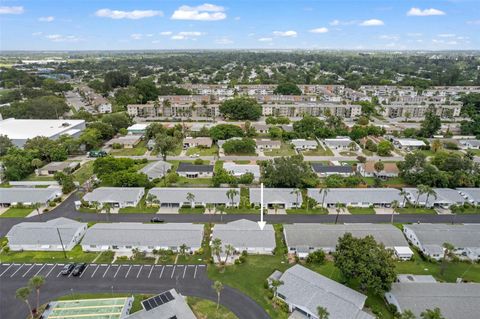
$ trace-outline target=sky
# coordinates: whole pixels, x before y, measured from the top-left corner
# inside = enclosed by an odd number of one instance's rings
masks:
[[[173,0],[0,0],[0,50],[139,50],[156,49],[160,50],[181,49],[337,49],[360,50],[464,50],[480,49],[480,0],[233,0],[225,1],[207,0],[203,1]]]

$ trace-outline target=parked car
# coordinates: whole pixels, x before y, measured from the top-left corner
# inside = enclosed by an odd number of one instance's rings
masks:
[[[68,263],[70,264],[66,264],[63,268],[61,272],[62,275],[68,275],[74,270],[75,266],[75,264],[73,263]]]
[[[152,223],[163,223],[164,221],[165,220],[158,218],[160,217],[154,217],[149,221]]]
[[[105,151],[101,150],[93,150],[95,151],[90,151],[88,154],[88,156],[94,158],[103,157],[107,156],[107,153]]]
[[[87,265],[86,263],[80,263],[82,264],[77,264],[73,270],[72,273],[73,276],[78,276],[82,274],[82,273],[85,269]]]

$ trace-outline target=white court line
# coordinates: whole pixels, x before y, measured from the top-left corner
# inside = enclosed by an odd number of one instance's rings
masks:
[[[156,265],[152,265],[150,271],[148,275],[148,278],[150,278],[152,272],[155,266]]]
[[[110,267],[110,266],[109,264],[102,277],[103,278],[104,278]]]
[[[36,272],[34,276],[37,276],[46,265],[47,264],[43,264],[43,266]]]
[[[197,270],[197,266],[195,266],[194,278],[193,276],[194,280],[196,277]]]
[[[139,270],[137,274],[137,277],[135,278],[139,278],[139,276],[141,272],[142,268],[143,270],[143,265],[142,265]]]
[[[80,275],[80,278],[84,275],[87,269],[90,265],[88,263],[84,270]]]
[[[1,278],[5,272],[6,273],[13,265],[14,264],[10,264],[0,275]]]
[[[187,267],[184,267],[183,277],[181,278],[185,278],[185,274],[186,274]]]
[[[174,265],[173,268],[172,275],[171,273],[171,278],[173,278],[175,271],[176,265]]]
[[[23,263],[21,266],[20,264],[20,266],[10,277],[10,278],[14,276],[24,265]]]
[[[37,264],[33,264],[22,276],[23,279],[27,274],[29,271],[30,273],[30,270]]]
[[[97,265],[97,267],[94,271],[91,276],[91,278],[93,278],[97,270],[99,269],[100,265]]]
[[[53,270],[54,269],[56,268],[56,265],[53,265],[53,266],[49,271],[45,277],[46,279],[48,277]]]
[[[160,274],[159,278],[162,278],[163,272],[165,268],[165,266],[163,266]]]
[[[117,271],[115,273],[113,278],[117,278],[116,277],[119,271],[122,266],[123,265],[119,265]]]
[[[131,264],[125,276],[126,279],[128,275],[132,267],[132,266]]]

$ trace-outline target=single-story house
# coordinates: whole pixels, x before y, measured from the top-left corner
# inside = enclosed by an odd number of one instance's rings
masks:
[[[471,204],[478,206],[480,206],[480,188],[457,188],[457,191]]]
[[[179,251],[182,245],[187,245],[187,252],[192,253],[201,248],[204,226],[199,224],[179,223],[157,224],[131,223],[97,223],[88,229],[81,243],[83,251],[105,251],[110,250],[119,253],[131,253],[132,249],[137,249],[143,252],[151,252],[155,249]]]
[[[37,176],[46,176],[53,175],[58,172],[60,172],[71,173],[80,167],[80,162],[51,162],[41,168],[35,170]]]
[[[442,259],[444,254],[443,243],[449,243],[455,247],[454,253],[459,257],[463,259],[469,259],[475,261],[480,259],[480,224],[413,224],[404,226],[403,231],[407,239],[425,255],[431,258],[438,260]]]
[[[213,228],[211,239],[221,239],[223,246],[230,244],[236,249],[234,255],[229,257],[228,263],[232,263],[244,250],[249,254],[258,254],[271,255],[276,245],[275,238],[275,232],[272,225],[267,224],[262,231],[257,222],[242,219],[225,224],[216,224]]]
[[[128,127],[127,130],[128,134],[134,134],[143,135],[145,134],[147,129],[150,124],[148,123],[136,123],[138,124],[134,124]]]
[[[157,295],[141,301],[142,309],[124,317],[120,317],[123,319],[176,319],[174,318],[182,319],[197,319],[187,303],[185,297],[181,296],[174,288]]]
[[[62,251],[62,242],[64,250],[69,251],[75,247],[78,243],[85,233],[87,229],[87,224],[66,218],[61,217],[44,222],[24,222],[14,225],[7,234],[8,244],[10,250],[15,251]]]
[[[301,192],[297,195],[294,188],[264,188],[264,207],[271,209],[277,204],[281,209],[288,209],[298,207],[300,207],[303,202]],[[250,199],[250,203],[256,206],[260,206],[261,202],[261,188],[249,188]]]
[[[259,180],[260,176],[260,166],[256,164],[237,164],[233,162],[225,162],[223,165],[223,169],[230,173],[234,176],[239,177],[247,173],[249,173],[253,174],[254,178],[254,180]]]
[[[264,134],[268,133],[269,129],[271,126],[271,125],[260,123],[251,123],[251,127],[253,127],[256,131],[257,133]]]
[[[148,150],[150,150],[150,151],[154,149],[155,147],[155,143],[156,145],[155,139],[152,139],[148,140],[148,141],[146,145]]]
[[[231,138],[230,138],[226,140],[219,140],[218,139],[217,144],[219,148],[223,148],[223,144],[224,146],[225,142],[235,140],[242,140],[242,138],[240,137],[233,137]]]
[[[170,170],[172,166],[173,165],[169,163],[164,161],[153,161],[148,164],[139,170],[139,173],[143,173],[147,175],[150,181],[157,178],[161,178],[166,175],[169,170]]]
[[[280,149],[281,145],[281,141],[277,140],[263,139],[255,139],[257,151],[258,150],[262,150],[260,151],[276,149]]]
[[[470,139],[468,140],[459,140],[459,145],[460,143],[461,148],[466,149],[480,149],[480,140],[474,139]]]
[[[356,291],[300,265],[295,265],[284,272],[283,274],[276,272],[276,276],[281,275],[277,278],[269,278],[279,280],[283,283],[276,290],[276,296],[284,301],[288,306],[293,318],[313,318],[318,319],[318,313],[317,308],[320,307],[327,309],[330,319],[373,319],[374,317],[363,310],[367,296]]]
[[[229,207],[235,207],[239,205],[240,199],[240,188],[178,188],[159,187],[150,189],[149,194],[154,195],[159,202],[161,207],[177,207],[188,206],[192,207],[199,206],[206,206],[208,203],[217,206],[223,205]],[[234,189],[237,193],[232,199],[227,197],[227,192],[232,189]],[[191,196],[189,194],[193,195],[193,200],[186,199]]]
[[[100,187],[95,189],[91,192],[86,194],[82,199],[87,202],[91,205],[95,202],[102,204],[111,204],[114,208],[132,207],[137,206],[141,199],[144,195],[144,188],[140,187]]]
[[[338,239],[347,233],[351,233],[354,237],[363,238],[369,235],[373,236],[377,242],[383,243],[385,247],[393,250],[398,259],[407,260],[414,255],[400,229],[392,225],[388,224],[307,224],[298,223],[296,224],[288,224],[284,225],[284,236],[289,253],[295,254],[300,258],[306,258],[310,253],[320,249],[328,253],[335,252]]]
[[[325,192],[320,193],[320,189],[314,188],[309,188],[307,193],[310,198],[312,198],[321,205],[322,202],[324,207],[335,207],[337,203],[347,206],[358,207],[390,207],[392,202],[396,200],[400,206],[403,204],[402,198],[399,190],[391,188],[332,188]]]
[[[112,147],[115,145],[121,145],[121,147],[126,148],[133,148],[141,141],[142,135],[138,135],[128,134],[128,135],[117,137],[110,140],[106,143],[107,146]]]
[[[350,150],[353,145],[355,145],[354,149],[357,151],[358,147],[355,142],[354,142],[349,138],[351,137],[346,137],[338,136],[340,137],[332,138],[328,138],[323,140],[324,144],[329,148],[331,149],[342,150]]]
[[[411,150],[418,149],[427,145],[425,143],[424,141],[410,138],[393,138],[392,141],[394,146],[400,149],[407,150]]]
[[[413,205],[428,207],[436,207],[447,208],[453,205],[463,205],[467,201],[457,190],[446,188],[432,188],[436,195],[419,194],[418,188],[402,188],[407,194],[407,198],[409,202]]]
[[[374,161],[368,161],[365,163],[361,163],[357,165],[357,170],[361,175],[365,177],[369,177],[388,178],[397,177],[399,173],[399,170],[396,163],[392,162],[382,162],[384,166],[383,170],[379,172],[376,170],[374,166],[376,162]]]
[[[351,166],[347,165],[325,165],[321,163],[312,163],[311,166],[312,166],[312,170],[320,177],[326,177],[332,175],[350,176],[354,174],[353,168]]]
[[[0,207],[8,207],[12,205],[23,204],[21,205],[29,206],[33,204],[47,205],[51,201],[59,197],[61,197],[62,193],[61,188],[57,187],[51,187],[47,188],[0,188]]]
[[[186,149],[192,147],[198,147],[209,148],[211,147],[213,142],[211,138],[209,137],[185,137],[183,141],[183,148]]]
[[[181,162],[178,167],[176,172],[181,176],[189,178],[206,178],[213,177],[214,169],[214,165],[202,165],[204,164],[197,165],[197,164]]]
[[[393,283],[390,291],[384,294],[388,303],[395,305],[399,313],[403,313],[407,310],[411,311],[418,318],[420,318],[420,314],[427,309],[434,310],[432,309],[439,308],[443,318],[468,319],[477,318],[480,311],[480,283],[461,283],[421,282],[402,282],[398,283]]]
[[[294,131],[293,126],[292,124],[283,124],[281,125],[280,126],[280,127],[283,131],[288,132],[292,132]]]
[[[292,139],[291,142],[296,150],[313,150],[317,149],[318,145],[317,141],[313,140],[297,139]]]

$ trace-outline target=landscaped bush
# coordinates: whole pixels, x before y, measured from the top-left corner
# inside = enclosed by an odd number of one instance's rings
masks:
[[[307,256],[306,262],[309,263],[320,264],[324,264],[325,262],[325,253],[323,250],[319,249],[311,253]]]

